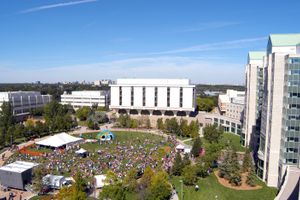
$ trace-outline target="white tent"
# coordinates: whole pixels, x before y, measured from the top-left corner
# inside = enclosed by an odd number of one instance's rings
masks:
[[[191,149],[189,148],[185,148],[184,151],[185,154],[187,154],[191,153]]]
[[[88,153],[86,152],[88,151],[82,148],[78,149],[80,150],[75,151],[75,153],[80,154]]]
[[[59,147],[66,145],[68,145],[72,144],[77,143],[83,140],[82,138],[74,137],[64,132],[63,133],[57,134],[53,136],[51,136],[43,140],[36,142],[37,145],[52,147],[56,148]]]
[[[176,146],[176,149],[179,150],[184,150],[185,147],[182,145],[180,144]]]
[[[96,175],[94,176],[95,180],[95,188],[101,188],[105,185],[107,184],[103,181],[107,178],[106,177],[105,175]]]
[[[50,188],[59,189],[66,183],[65,177],[64,176],[60,176],[49,174],[45,176],[42,179],[43,184],[49,186]]]

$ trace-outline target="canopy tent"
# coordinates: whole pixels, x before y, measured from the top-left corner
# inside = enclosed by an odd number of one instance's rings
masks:
[[[103,131],[98,133],[96,137],[98,139],[102,141],[109,141],[114,139],[115,137],[115,136],[111,131],[107,130],[103,130]]]
[[[95,180],[95,188],[101,188],[105,185],[107,184],[103,181],[107,178],[106,177],[105,175],[96,175],[94,176]]]
[[[189,148],[185,148],[184,151],[185,154],[190,154],[191,153],[191,149]]]
[[[87,150],[86,150],[82,148],[78,149],[80,150],[75,151],[76,154],[83,154],[87,153]]]
[[[74,137],[64,132],[63,133],[57,134],[53,136],[51,136],[43,140],[36,142],[35,143],[35,144],[43,146],[52,147],[56,148],[61,147],[65,145],[69,145],[72,144],[77,143],[83,140],[84,139],[80,138]]]
[[[180,144],[176,146],[176,149],[179,150],[184,150],[186,148],[182,145]]]

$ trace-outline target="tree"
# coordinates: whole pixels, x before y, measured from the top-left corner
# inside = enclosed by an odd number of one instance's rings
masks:
[[[198,180],[195,166],[187,165],[188,166],[184,167],[182,174],[183,178],[183,181],[185,185],[194,185],[197,181]]]
[[[164,123],[162,118],[158,118],[157,121],[157,129],[162,130],[164,130],[165,126],[164,128]]]
[[[184,157],[182,163],[183,163],[183,167],[191,164],[191,162],[188,154],[184,154]]]
[[[180,128],[179,126],[176,118],[172,118],[168,120],[168,118],[165,123],[165,127],[168,132],[173,134],[178,135],[180,134]]]
[[[180,176],[182,172],[183,166],[183,164],[181,156],[179,152],[178,151],[175,157],[172,169],[172,174],[176,176]]]
[[[77,172],[76,176],[75,177],[75,182],[72,186],[72,199],[77,200],[85,200],[87,198],[87,194],[85,193],[86,183],[84,179],[82,177],[80,173],[81,172]]]
[[[190,136],[190,137],[194,138],[199,137],[199,124],[198,120],[196,121],[191,121],[190,125],[189,126],[190,132],[189,130]]]
[[[86,120],[89,115],[89,114],[91,111],[91,109],[89,107],[85,106],[81,108],[79,108],[76,112],[76,117],[81,121],[82,121]]]
[[[190,128],[187,121],[188,120],[182,119],[180,121],[180,134],[181,136],[190,137],[191,133],[190,135]]]
[[[15,119],[13,115],[13,110],[12,105],[8,102],[3,102],[1,106],[0,113],[0,126],[5,128],[7,131],[9,127],[15,124]]]
[[[146,121],[146,125],[145,125],[147,129],[150,129],[151,127],[151,122],[149,118],[147,118]]]
[[[220,165],[219,170],[219,176],[228,180],[231,184],[236,186],[241,185],[241,184],[240,165],[239,165],[237,157],[237,153],[233,150],[228,150],[225,156],[223,163]]]
[[[33,181],[32,179],[33,187],[34,191],[38,193],[41,192],[43,186],[42,179],[46,174],[45,167],[44,169],[41,165],[34,168],[33,173]]]
[[[249,186],[253,187],[256,186],[255,182],[256,178],[255,169],[253,165],[251,165],[250,171],[248,173],[246,182]]]
[[[214,107],[217,107],[217,99],[214,97],[197,97],[197,106],[199,111],[203,111],[210,112],[212,111]]]
[[[154,173],[150,166],[147,166],[145,169],[144,173],[139,182],[140,189],[141,188],[148,188],[151,182],[151,179],[154,175]]]
[[[99,199],[102,200],[125,200],[126,198],[126,194],[124,189],[121,184],[122,183],[117,183],[119,184],[108,185],[104,186],[102,190],[99,195]]]
[[[138,128],[139,123],[137,119],[131,119],[131,123],[130,127],[133,128]]]
[[[204,160],[206,164],[207,165],[211,167],[215,167],[216,160],[217,160],[220,154],[222,147],[222,145],[218,143],[212,143],[206,146]]]
[[[146,199],[151,200],[169,200],[169,199],[171,195],[172,188],[170,183],[168,181],[168,176],[166,172],[162,171],[158,171],[151,179],[151,182],[147,192],[147,196]]]
[[[123,181],[123,183],[124,187],[128,189],[130,191],[134,191],[137,187],[137,170],[134,168],[132,168],[127,174]]]
[[[200,154],[201,147],[202,143],[201,145],[201,140],[199,136],[195,139],[195,140],[192,147],[191,152],[194,157],[198,157]]]
[[[252,165],[252,161],[250,153],[251,152],[247,149],[244,155],[242,169],[243,172],[248,172],[250,169]]]
[[[224,131],[223,130],[221,127],[217,127],[217,125],[209,125],[207,126],[203,129],[204,137],[209,143],[219,143],[220,140],[222,136]]]
[[[119,183],[119,180],[117,176],[113,171],[109,170],[106,175],[105,181],[104,182],[108,184],[113,185]]]

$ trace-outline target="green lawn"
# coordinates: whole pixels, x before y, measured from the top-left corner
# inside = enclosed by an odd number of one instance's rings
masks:
[[[245,147],[241,146],[240,141],[240,136],[230,133],[226,133],[228,132],[224,133],[222,138],[220,142],[223,147],[224,148],[228,146],[230,146],[237,150],[235,151],[240,151],[244,152],[245,151]],[[203,144],[204,148],[205,147],[209,144],[208,143],[202,136],[201,140]],[[189,141],[184,142],[185,144],[193,146],[193,140],[191,140]]]
[[[215,199],[222,200],[260,200],[272,200],[276,197],[277,189],[268,187],[260,181],[257,182],[264,187],[262,189],[245,191],[240,191],[232,189],[227,188],[218,183],[218,181],[214,174],[211,174],[209,177],[199,180],[197,184],[199,185],[199,191],[195,191],[193,186],[188,187],[188,186],[183,185],[184,195],[184,200],[211,200]],[[180,199],[181,191],[181,183],[178,181],[182,178],[178,177],[172,177],[171,182],[175,187]]]

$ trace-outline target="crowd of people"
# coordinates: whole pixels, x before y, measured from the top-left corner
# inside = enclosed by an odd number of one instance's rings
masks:
[[[76,144],[67,148],[63,151],[59,150],[54,150],[50,153],[44,154],[44,156],[32,156],[20,153],[13,156],[6,162],[10,163],[19,160],[30,161],[42,164],[48,173],[69,176],[74,176],[79,169],[84,178],[92,178],[94,175],[105,174],[107,170],[111,170],[120,178],[126,177],[127,172],[133,168],[137,169],[139,173],[143,173],[144,169],[148,166],[154,169],[158,167],[163,167],[167,172],[172,166],[172,162],[175,156],[175,147],[177,142],[175,137],[169,137],[161,140],[159,143],[155,142],[148,138],[142,139],[137,137],[133,138],[129,141],[113,141],[90,144],[93,145],[98,145],[94,152],[88,151],[88,157],[81,157],[74,152],[83,147],[87,147],[88,144]]]

